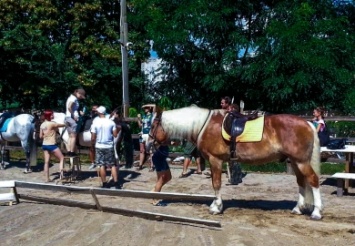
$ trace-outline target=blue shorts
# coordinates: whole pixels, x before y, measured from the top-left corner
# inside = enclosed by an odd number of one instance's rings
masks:
[[[54,145],[42,145],[42,149],[46,151],[52,152],[58,148],[58,146]]]
[[[167,161],[166,160],[169,154],[169,147],[167,146],[160,146],[155,152],[152,157],[152,161],[155,167],[157,173],[158,172],[165,171],[170,169]]]

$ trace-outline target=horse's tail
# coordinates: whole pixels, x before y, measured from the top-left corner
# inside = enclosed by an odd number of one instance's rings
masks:
[[[310,163],[313,169],[319,178],[320,174],[320,143],[319,139],[318,134],[313,124],[309,122],[310,126],[311,125],[313,132],[313,147],[311,159]]]
[[[310,162],[310,164],[312,168],[318,177],[319,179],[320,175],[320,144],[317,131],[312,123],[308,122],[310,125],[312,129],[313,133],[313,147]],[[314,200],[312,188],[308,182],[306,182],[305,197],[305,203],[308,204],[314,205]]]
[[[28,142],[30,150],[30,166],[37,166],[37,151],[36,138],[36,134],[35,123],[32,123],[28,138]]]

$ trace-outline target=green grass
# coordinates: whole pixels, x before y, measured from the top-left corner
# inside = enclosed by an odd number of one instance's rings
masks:
[[[249,172],[272,173],[284,173],[288,170],[286,168],[286,163],[273,162],[261,165],[257,165],[241,164],[243,172]],[[345,168],[345,163],[335,163],[337,164],[326,162],[321,162],[321,174],[327,175],[331,175],[337,172],[344,172]],[[24,159],[25,157],[23,150],[10,150],[10,159],[15,160]],[[89,159],[88,154],[81,154],[80,157],[83,164],[90,163]],[[40,149],[38,152],[38,162],[43,164],[43,153]],[[226,170],[226,163],[223,164],[223,169]],[[209,163],[206,161],[206,167],[209,167]],[[56,157],[52,157],[53,159]]]
[[[286,163],[272,162],[273,163],[269,163],[261,165],[257,165],[241,164],[243,172],[250,172],[271,173],[285,173],[287,170]],[[343,163],[339,163],[333,164],[335,163],[322,162],[321,165],[321,174],[326,175],[331,175],[337,172],[344,172],[345,168],[345,164]],[[223,169],[226,170],[226,164],[223,164]]]
[[[21,160],[25,159],[25,156],[24,151],[15,149],[17,150],[10,150],[10,160]],[[80,159],[83,164],[87,163],[91,163],[90,162],[88,154],[80,154]],[[38,163],[42,163],[44,162],[43,155],[43,151],[40,149],[38,149],[37,157]],[[56,157],[52,156],[51,159],[55,161],[56,159]]]

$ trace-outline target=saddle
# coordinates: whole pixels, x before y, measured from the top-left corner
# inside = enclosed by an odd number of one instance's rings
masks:
[[[236,111],[230,111],[232,112],[228,112],[224,119],[222,126],[222,135],[226,140],[231,142],[230,147],[231,157],[232,159],[235,155],[236,149],[236,143],[239,142],[238,137],[241,136],[245,129],[246,123],[255,120],[259,118],[257,112],[254,113],[250,115],[244,115]],[[248,139],[245,140],[248,141]]]
[[[4,123],[8,123],[10,118],[14,117],[13,116],[13,114],[9,112],[7,112],[3,113],[0,117],[0,131],[2,132],[6,132],[7,128],[7,124]]]

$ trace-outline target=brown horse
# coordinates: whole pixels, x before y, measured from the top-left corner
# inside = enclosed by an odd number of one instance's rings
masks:
[[[263,131],[260,135],[261,141],[253,142],[237,142],[235,159],[239,162],[250,164],[261,164],[273,161],[284,160],[288,158],[296,175],[299,188],[299,198],[296,206],[293,208],[292,213],[297,214],[302,214],[306,208],[312,207],[313,211],[310,218],[318,220],[322,218],[321,214],[322,204],[319,186],[320,160],[320,150],[319,141],[316,130],[312,124],[301,118],[293,115],[282,114],[278,115],[264,116]],[[155,118],[150,131],[150,136],[149,143],[155,142],[162,143],[171,138],[186,139],[196,144],[204,158],[208,160],[211,166],[212,183],[216,197],[210,207],[210,212],[215,215],[222,212],[223,207],[221,195],[221,185],[222,163],[230,160],[230,141],[225,140],[222,136],[222,123],[227,113],[225,110],[216,109],[212,110],[192,106],[178,109],[165,111],[157,111]]]

